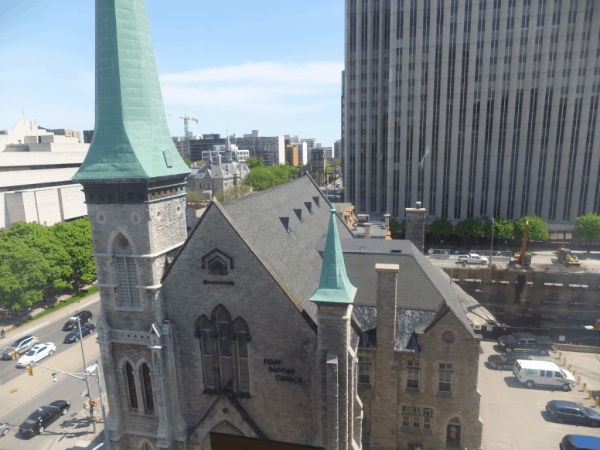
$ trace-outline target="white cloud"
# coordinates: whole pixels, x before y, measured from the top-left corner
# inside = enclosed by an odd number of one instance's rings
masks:
[[[164,75],[160,77],[163,96],[166,104],[194,105],[208,107],[214,110],[231,110],[276,113],[309,113],[323,109],[334,104],[339,104],[342,63],[317,61],[303,64],[291,64],[271,62],[247,63],[241,65],[212,68]]]

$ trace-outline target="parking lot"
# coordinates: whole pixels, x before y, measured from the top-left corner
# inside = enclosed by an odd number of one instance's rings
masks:
[[[481,344],[483,352],[480,356],[479,375],[479,391],[481,395],[481,417],[483,421],[483,450],[519,449],[538,450],[558,449],[560,441],[566,434],[582,434],[600,437],[600,428],[554,423],[545,410],[547,402],[551,400],[564,400],[576,402],[588,407],[593,407],[594,402],[588,399],[590,393],[582,391],[582,385],[577,386],[569,392],[564,392],[559,388],[552,390],[548,388],[540,388],[528,389],[515,378],[511,370],[494,370],[487,364],[488,356],[498,353],[498,346],[493,342],[486,341]],[[577,373],[575,377],[581,376],[581,383],[587,382],[587,389],[597,389],[598,393],[593,396],[600,396],[600,355],[587,353],[563,352],[562,357],[567,357],[567,365],[572,364]],[[551,361],[562,367],[557,354],[551,353],[547,355],[532,354],[532,359]]]

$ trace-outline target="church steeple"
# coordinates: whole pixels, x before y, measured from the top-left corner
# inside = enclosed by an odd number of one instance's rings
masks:
[[[145,0],[96,1],[96,91],[95,130],[87,156],[72,180],[79,181],[105,181],[121,179],[144,179],[169,176],[185,175],[191,172],[178,153],[169,132],[158,77],[145,4]]]
[[[310,300],[314,302],[333,303],[341,303],[352,304],[356,293],[356,288],[350,282],[347,275],[336,222],[335,208],[330,208],[331,213],[320,281],[319,285]]]

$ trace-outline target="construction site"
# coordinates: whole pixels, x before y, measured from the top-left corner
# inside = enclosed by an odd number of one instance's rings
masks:
[[[527,230],[521,248],[518,252],[472,252],[468,255],[453,255],[447,250],[430,250],[430,261],[440,267],[461,287],[489,310],[502,325],[529,327],[591,327],[600,319],[600,252],[576,252],[562,246],[555,249],[540,249],[536,251],[529,251],[527,247]],[[471,261],[481,262],[471,265]]]

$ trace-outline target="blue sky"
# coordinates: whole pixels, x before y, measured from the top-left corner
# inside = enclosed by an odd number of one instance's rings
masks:
[[[264,136],[289,134],[315,138],[329,147],[340,137],[340,102],[344,49],[344,1],[310,0],[291,2],[283,0],[226,1],[146,0],[151,31],[166,111],[172,115],[167,118],[172,135],[183,135],[183,121],[177,118],[185,112],[199,120],[199,124],[192,122],[190,128],[195,133],[219,133],[224,136],[227,131],[241,135],[258,128]],[[50,128],[93,129],[94,120],[94,0],[4,0],[0,16],[0,129],[10,129],[21,118],[36,120],[40,126]],[[14,4],[8,11],[3,8],[8,4]]]

